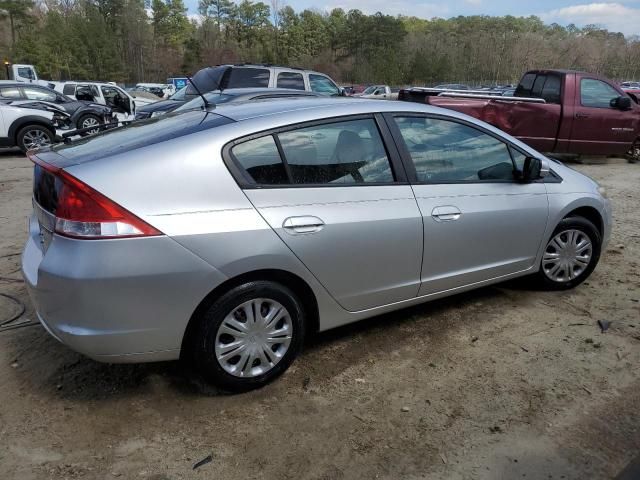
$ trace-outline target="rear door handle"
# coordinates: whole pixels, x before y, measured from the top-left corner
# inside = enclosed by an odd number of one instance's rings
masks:
[[[575,118],[578,119],[580,119],[589,118],[589,114],[587,114],[582,112],[578,112],[575,114]]]
[[[458,220],[461,216],[461,211],[457,207],[453,206],[438,206],[433,209],[431,214],[434,219],[439,222],[448,221],[453,221]]]
[[[323,228],[325,224],[320,218],[313,216],[299,216],[295,217],[289,217],[285,219],[282,225],[285,231],[291,234],[307,234],[319,232]]]

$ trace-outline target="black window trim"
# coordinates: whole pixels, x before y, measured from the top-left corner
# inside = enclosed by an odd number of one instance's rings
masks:
[[[584,108],[594,108],[611,110],[616,108],[610,105],[606,106],[598,106],[584,105],[582,97],[582,80],[594,80],[603,83],[611,88],[618,93],[618,97],[626,95],[627,94],[622,94],[614,87],[605,81],[601,79],[592,77],[582,76],[578,82],[579,88],[580,106]]]
[[[233,140],[224,145],[222,149],[222,159],[241,189],[278,189],[301,188],[335,188],[409,185],[407,174],[391,133],[381,114],[375,113],[367,114],[343,115],[332,117],[327,117],[317,120],[307,121],[269,129],[241,137]],[[256,184],[232,153],[232,148],[237,145],[252,140],[268,136],[273,138],[288,176],[291,182],[289,167],[283,152],[277,134],[321,125],[367,119],[373,120],[378,130],[394,178],[394,182],[370,182],[339,184],[326,183],[292,184]]]
[[[382,115],[390,132],[393,137],[408,179],[409,183],[413,185],[481,184],[515,184],[520,183],[515,177],[511,180],[443,181],[419,181],[417,177],[417,172],[412,158],[400,130],[395,121],[395,117],[409,117],[426,118],[443,120],[461,124],[477,130],[494,138],[507,146],[508,153],[511,159],[514,171],[517,169],[512,150],[515,150],[526,156],[530,156],[530,154],[508,140],[495,133],[472,122],[450,116],[439,114],[410,111],[406,112],[399,111],[395,112],[387,112]],[[546,183],[546,179],[552,177],[550,176],[536,180],[530,183]],[[563,179],[554,172],[553,173],[560,181],[549,181],[548,183],[560,183]]]

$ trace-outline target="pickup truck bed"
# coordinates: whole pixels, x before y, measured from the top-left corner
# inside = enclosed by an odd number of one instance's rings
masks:
[[[627,153],[640,135],[640,106],[614,83],[597,75],[581,72],[557,70],[538,70],[525,73],[516,90],[515,97],[507,97],[460,95],[435,95],[428,89],[413,89],[400,91],[399,100],[417,101],[455,110],[485,121],[516,137],[536,149],[544,152],[601,155]]]

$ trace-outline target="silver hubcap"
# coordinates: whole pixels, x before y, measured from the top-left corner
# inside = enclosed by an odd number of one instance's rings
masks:
[[[83,120],[81,128],[88,128],[95,127],[99,125],[99,123],[95,118],[89,117]],[[96,129],[90,131],[87,133],[92,133],[90,134],[96,133],[100,130],[96,128]]]
[[[566,282],[574,279],[584,272],[589,265],[592,257],[592,244],[588,236],[583,231],[573,229],[561,232],[552,238],[547,245],[543,256],[542,265],[543,270],[546,276],[550,279],[557,282]]]
[[[23,142],[26,149],[33,149],[52,144],[50,140],[46,133],[40,130],[30,130],[26,132],[23,138]]]
[[[247,378],[261,375],[272,369],[285,355],[290,345],[293,331],[291,318],[289,312],[279,303],[271,299],[257,298],[246,302],[238,306],[229,314],[225,318],[218,329],[215,341],[215,353],[220,366],[228,373],[234,376]]]

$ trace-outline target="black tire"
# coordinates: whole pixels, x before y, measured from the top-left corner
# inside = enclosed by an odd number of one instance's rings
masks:
[[[541,261],[540,268],[536,275],[536,279],[541,287],[547,290],[564,290],[574,288],[588,278],[595,268],[600,258],[602,241],[600,233],[596,227],[590,221],[583,217],[576,216],[563,219],[558,225],[545,245],[545,252],[551,240],[561,233],[570,230],[578,230],[587,236],[591,242],[592,248],[589,263],[575,278],[564,281],[556,281],[550,278],[544,271],[544,253]]]
[[[35,124],[36,125],[28,125],[21,128],[16,135],[16,145],[25,153],[32,148],[38,148],[27,144],[30,137],[38,134],[47,139],[49,145],[53,144],[56,135],[50,130],[44,126]],[[40,146],[46,146],[44,143]]]
[[[303,344],[305,332],[305,315],[301,302],[291,290],[281,284],[269,281],[254,281],[233,288],[213,302],[198,319],[194,319],[197,323],[193,329],[188,343],[193,364],[206,380],[226,390],[236,392],[243,392],[262,387],[280,375],[288,368],[300,351]],[[241,377],[235,376],[225,370],[216,357],[215,345],[219,334],[218,330],[227,316],[231,314],[241,305],[246,302],[258,298],[273,300],[281,304],[288,312],[292,329],[291,338],[288,349],[280,359],[271,369],[262,374],[251,377]]]
[[[88,113],[81,116],[76,125],[78,129],[88,128],[83,125],[85,121],[90,120],[96,121],[96,125],[103,125],[102,119],[96,115]],[[100,128],[96,126],[96,132],[85,132],[79,135],[83,136],[92,135],[99,132]]]

